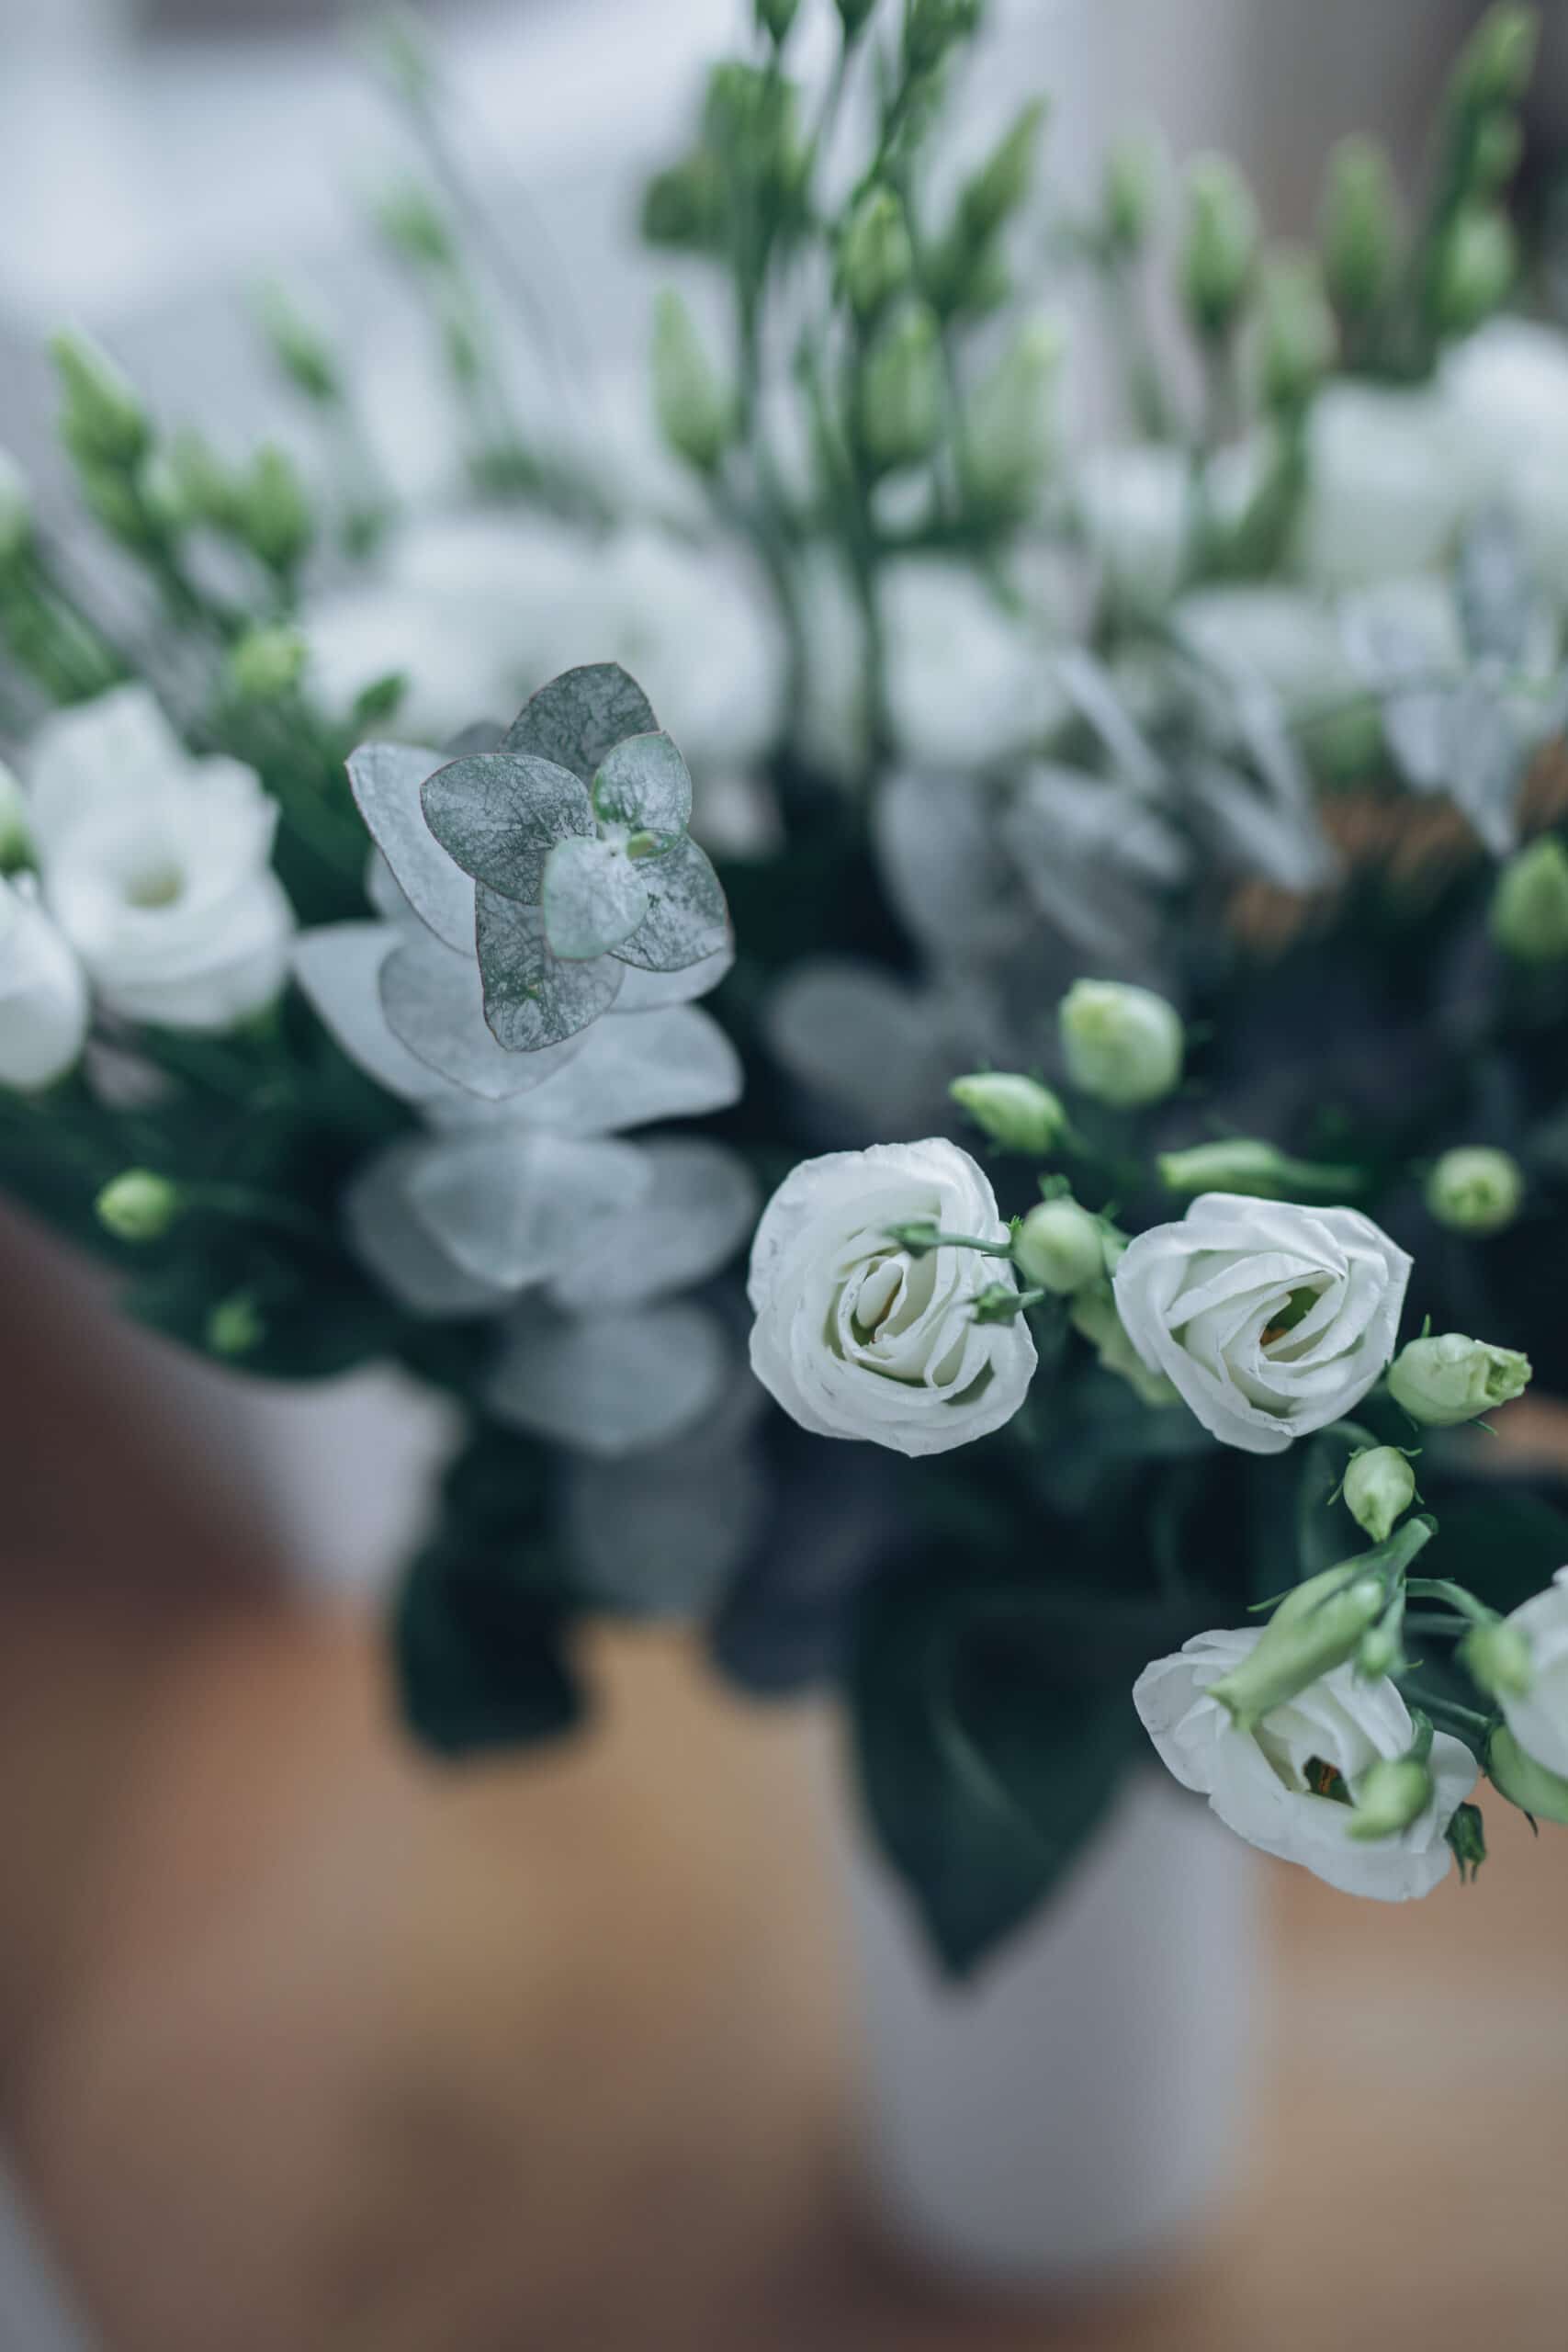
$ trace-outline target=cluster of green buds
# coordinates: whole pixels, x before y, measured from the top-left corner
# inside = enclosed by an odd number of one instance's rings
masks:
[[[1500,196],[1517,166],[1523,145],[1517,107],[1528,90],[1538,46],[1540,21],[1536,10],[1505,0],[1489,10],[1461,53],[1446,92],[1436,212],[1427,257],[1426,297],[1430,323],[1439,336],[1465,335],[1506,300],[1517,277],[1519,259],[1516,236]]]
[[[1361,1671],[1387,1672],[1382,1659],[1396,1647],[1405,1572],[1436,1530],[1432,1520],[1411,1520],[1368,1552],[1323,1570],[1294,1588],[1280,1601],[1254,1648],[1212,1687],[1212,1695],[1226,1707],[1239,1728],[1251,1732],[1274,1710],[1288,1703],[1323,1676],[1356,1660]],[[1363,1654],[1370,1636],[1377,1645],[1370,1657]]]

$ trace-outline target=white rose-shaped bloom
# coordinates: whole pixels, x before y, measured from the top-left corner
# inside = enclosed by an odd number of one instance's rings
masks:
[[[1568,604],[1568,339],[1556,329],[1513,317],[1498,317],[1455,347],[1444,362],[1440,379],[1479,475],[1483,495],[1502,504],[1517,523],[1543,587],[1560,607]]]
[[[1307,1207],[1214,1192],[1196,1199],[1182,1220],[1152,1228],[1134,1238],[1114,1271],[1115,1301],[1128,1334],[1145,1365],[1168,1377],[1204,1427],[1223,1442],[1255,1453],[1272,1453],[1348,1413],[1373,1385],[1392,1358],[1412,1261],[1368,1218],[1350,1210]]]
[[[294,917],[270,863],[277,810],[253,771],[228,758],[191,758],[144,687],[130,685],[55,718],[38,734],[29,763],[29,806],[46,904],[107,1006],[130,1019],[195,1031],[223,1031],[271,1002],[284,984]]]
[[[1522,1697],[1500,1695],[1499,1702],[1508,1727],[1520,1746],[1535,1761],[1562,1777],[1568,1778],[1568,1567],[1557,1571],[1552,1585],[1515,1610],[1507,1622],[1526,1635],[1531,1645],[1532,1676],[1530,1690]]]
[[[0,880],[0,1084],[28,1092],[51,1086],[75,1065],[84,1046],[90,1015],[87,983],[74,952],[39,904],[30,878],[13,884]]]
[[[1477,1782],[1477,1767],[1462,1742],[1436,1732],[1428,1759],[1434,1784],[1433,1799],[1413,1823],[1392,1837],[1366,1842],[1351,1838],[1351,1806],[1313,1790],[1307,1768],[1325,1764],[1340,1776],[1354,1799],[1364,1775],[1376,1763],[1405,1755],[1416,1736],[1408,1709],[1392,1680],[1358,1681],[1353,1663],[1336,1668],[1269,1714],[1254,1733],[1240,1731],[1223,1703],[1207,1696],[1209,1688],[1249,1653],[1262,1636],[1258,1629],[1205,1633],[1145,1669],[1134,1689],[1134,1705],[1162,1759],[1180,1783],[1206,1796],[1213,1812],[1231,1829],[1271,1856],[1300,1864],[1341,1892],[1389,1902],[1428,1894],[1449,1874],[1452,1857],[1444,1838],[1450,1821]]]
[[[872,1441],[911,1456],[943,1452],[983,1436],[1009,1420],[1023,1402],[1036,1363],[1034,1345],[1021,1317],[996,1325],[974,1321],[973,1303],[983,1287],[1013,1278],[1004,1261],[947,1247],[915,1259],[888,1237],[888,1226],[931,1218],[942,1230],[1000,1243],[1008,1239],[990,1185],[969,1154],[941,1138],[828,1155],[794,1170],[765,1209],[753,1245],[749,1288],[756,1317],[750,1354],[758,1379],[798,1424],[820,1435]]]
[[[1055,673],[1049,647],[1041,633],[1003,609],[985,581],[966,564],[926,559],[907,559],[886,566],[882,579],[888,707],[899,751],[920,766],[965,772],[1001,762],[1043,744],[1071,717],[1071,705]]]
[[[1409,390],[1341,381],[1328,385],[1314,403],[1307,427],[1305,492],[1298,527],[1297,555],[1307,578],[1323,586],[1347,587],[1439,566],[1448,559],[1463,523],[1483,495],[1463,429],[1445,390],[1436,384]]]

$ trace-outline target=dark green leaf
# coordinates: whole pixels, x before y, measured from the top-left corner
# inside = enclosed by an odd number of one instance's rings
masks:
[[[401,1710],[412,1731],[427,1746],[451,1758],[529,1744],[563,1734],[581,1721],[584,1702],[565,1646],[569,1620],[562,1609],[491,1557],[467,1558],[445,1544],[436,1544],[417,1561],[399,1597],[391,1634]]]

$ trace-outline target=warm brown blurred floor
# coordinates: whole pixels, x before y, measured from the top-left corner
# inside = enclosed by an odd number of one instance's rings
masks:
[[[1276,1881],[1280,2011],[1245,2209],[1194,2274],[1112,2312],[1051,2322],[958,2304],[864,2250],[841,2192],[835,2152],[847,2081],[804,1721],[744,1713],[701,1684],[673,1637],[618,1638],[604,1649],[611,1728],[550,1761],[449,1781],[411,1760],[386,1728],[372,1641],[357,1625],[331,1623],[214,1631],[159,1676],[128,1766],[109,1860],[79,1916],[69,1989],[8,2072],[9,2105],[28,2177],[118,2352],[632,2352],[664,2345],[705,2352],[1025,2352],[1026,2347],[1427,2346],[1427,2352],[1561,2352],[1568,2257],[1559,2221],[1568,2142],[1568,1837],[1503,1825],[1483,1884],[1397,1912],[1351,1905],[1292,1873]]]

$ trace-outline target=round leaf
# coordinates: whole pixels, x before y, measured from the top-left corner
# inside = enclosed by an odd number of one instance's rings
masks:
[[[546,937],[553,955],[573,961],[590,960],[621,945],[638,928],[649,911],[649,898],[639,870],[618,842],[575,836],[555,844],[545,865],[542,897]]]

